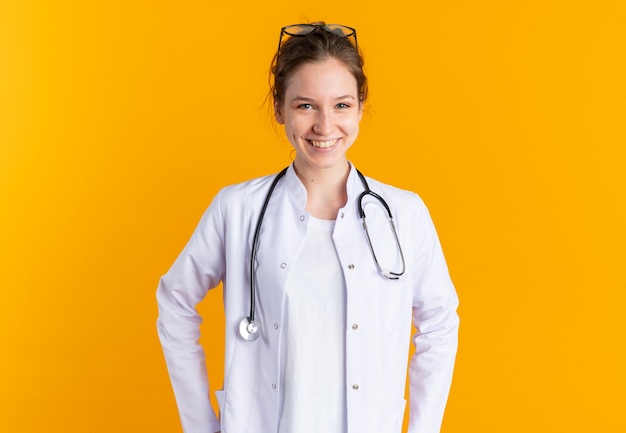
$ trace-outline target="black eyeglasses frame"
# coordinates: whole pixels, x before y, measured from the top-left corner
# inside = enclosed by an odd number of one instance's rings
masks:
[[[356,32],[356,29],[351,27],[339,24],[312,24],[305,23],[301,24],[294,24],[282,27],[279,39],[277,51],[277,58],[279,54],[282,44],[283,36],[286,35],[293,37],[304,37],[319,30],[322,30],[348,38],[353,36],[355,49],[358,51],[358,44]],[[294,29],[299,28],[300,32],[294,32],[290,29]]]

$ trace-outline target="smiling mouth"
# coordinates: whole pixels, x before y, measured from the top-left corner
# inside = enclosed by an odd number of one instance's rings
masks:
[[[335,139],[331,140],[322,141],[316,140],[309,140],[312,145],[317,148],[329,148],[335,146],[338,140],[339,139]]]

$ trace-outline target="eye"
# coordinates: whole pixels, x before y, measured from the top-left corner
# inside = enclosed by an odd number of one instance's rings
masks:
[[[341,102],[343,103],[339,103],[335,106],[337,107],[335,108],[342,109],[350,108],[350,105],[346,103],[345,103]]]
[[[307,110],[311,110],[313,108],[311,104],[307,103],[304,103],[297,106],[298,109]]]

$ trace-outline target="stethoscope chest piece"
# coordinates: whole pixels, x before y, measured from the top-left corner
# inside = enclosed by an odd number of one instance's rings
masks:
[[[249,341],[253,341],[259,338],[261,333],[261,329],[260,325],[257,321],[251,320],[247,317],[243,317],[245,318],[240,322],[239,329],[240,334],[244,340]]]

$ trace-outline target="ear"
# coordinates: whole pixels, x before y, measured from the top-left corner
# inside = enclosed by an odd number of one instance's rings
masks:
[[[361,121],[364,109],[364,103],[361,99],[361,101],[359,101],[358,121],[360,122]]]
[[[276,101],[274,103],[274,112],[276,120],[278,124],[284,124],[284,120],[283,116],[282,107],[280,103]]]

